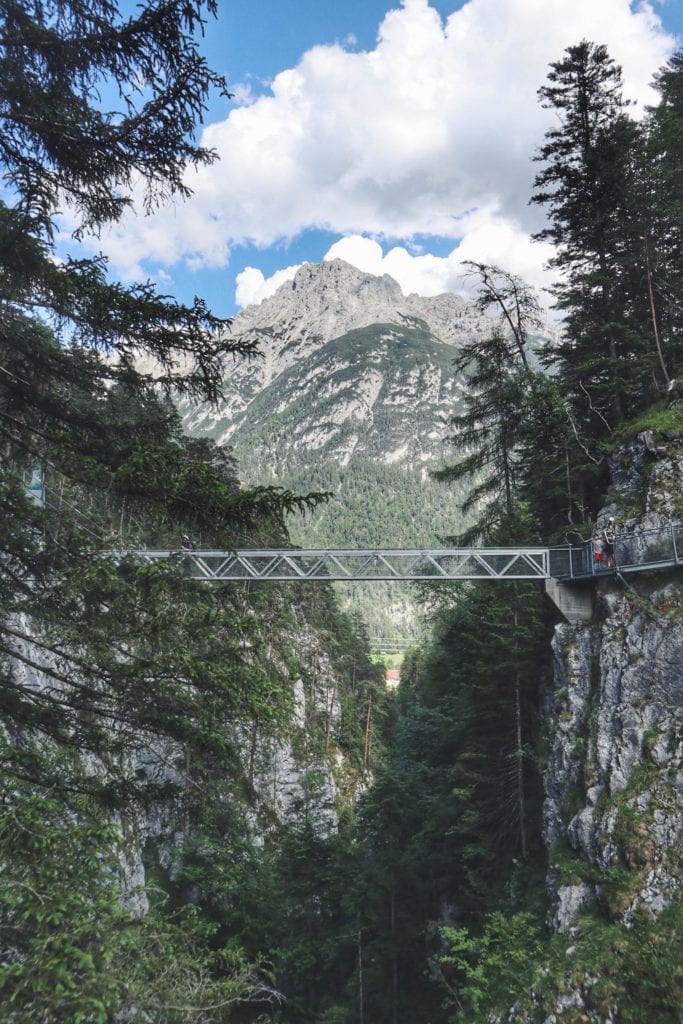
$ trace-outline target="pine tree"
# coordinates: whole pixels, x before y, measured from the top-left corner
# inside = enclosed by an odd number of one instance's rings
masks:
[[[664,373],[674,377],[681,372],[683,357],[680,340],[683,333],[683,52],[677,52],[655,78],[655,85],[660,93],[660,103],[651,110],[645,124],[646,138],[642,153],[646,189],[641,190],[641,209],[647,211],[646,233],[644,239],[650,320],[649,327],[662,354]]]
[[[455,372],[467,375],[469,389],[464,399],[466,410],[450,417],[449,424],[454,431],[448,440],[457,451],[466,453],[459,463],[434,472],[435,479],[448,483],[466,480],[470,491],[460,507],[464,515],[477,510],[477,524],[458,535],[457,541],[466,544],[480,537],[490,538],[503,522],[511,524],[516,515],[517,495],[518,448],[524,417],[525,396],[533,379],[527,354],[531,331],[539,325],[539,308],[533,293],[521,280],[497,268],[482,264],[466,264],[481,283],[477,303],[481,312],[487,312],[493,307],[497,313],[488,336],[467,343],[461,347],[454,361]]]
[[[266,680],[243,655],[250,627],[244,604],[234,591],[203,591],[182,576],[181,567],[146,568],[106,552],[162,538],[170,546],[182,530],[193,528],[228,545],[257,522],[282,537],[285,510],[303,506],[299,498],[271,487],[241,492],[231,458],[208,443],[183,438],[176,413],[163,397],[183,393],[211,401],[220,393],[224,353],[247,351],[229,339],[201,299],[188,307],[158,293],[150,283],[125,286],[109,278],[104,258],[57,258],[55,243],[61,206],[67,206],[78,236],[119,219],[130,204],[129,188],[134,179],[144,186],[146,206],[187,194],[185,170],[212,161],[213,155],[191,139],[212,88],[224,89],[223,80],[209,69],[192,34],[215,9],[214,2],[143,4],[130,17],[108,0],[48,5],[29,0],[0,6],[0,166],[6,186],[0,210],[0,702],[10,741],[2,746],[6,769],[44,779],[50,774],[50,745],[34,747],[22,741],[36,735],[106,756],[111,772],[90,778],[92,788],[115,787],[121,751],[132,735],[161,731],[185,742],[228,748],[219,723],[240,714],[268,716],[280,699],[262,701]],[[37,463],[46,477],[44,506],[35,504],[26,493],[23,476]],[[140,370],[141,355],[155,371]]]
[[[626,251],[624,226],[632,197],[628,184],[630,156],[637,130],[627,113],[627,104],[621,94],[621,70],[609,56],[605,47],[584,41],[567,49],[565,58],[552,64],[547,84],[539,90],[540,101],[559,115],[560,125],[549,130],[536,159],[545,165],[535,178],[535,191],[531,201],[548,208],[549,224],[535,237],[553,242],[557,252],[549,263],[563,275],[554,289],[556,304],[565,317],[565,338],[547,349],[548,361],[558,365],[577,409],[591,421],[593,434],[604,434],[606,424],[620,423],[629,409],[628,396],[641,369],[633,334],[626,323],[622,267]]]

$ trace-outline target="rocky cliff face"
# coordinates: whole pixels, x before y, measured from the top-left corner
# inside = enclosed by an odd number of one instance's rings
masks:
[[[631,869],[631,892],[623,894],[623,903],[614,907],[615,919],[629,924],[637,907],[643,906],[655,914],[666,906],[682,882],[679,876],[683,818],[683,740],[680,733],[683,690],[683,630],[680,618],[680,586],[672,583],[644,594],[605,592],[599,598],[600,625],[573,632],[561,626],[555,642],[556,681],[551,720],[556,730],[546,781],[545,827],[548,844],[566,841],[581,863],[605,870],[619,864]],[[604,896],[599,879],[566,883],[557,865],[552,867],[548,885],[554,901],[552,925],[561,932],[574,925],[579,907]]]
[[[450,365],[454,347],[486,329],[486,319],[456,295],[446,294],[430,299],[414,295],[404,296],[394,279],[365,274],[338,259],[321,265],[305,265],[269,299],[242,312],[233,322],[231,334],[257,343],[259,354],[250,361],[226,367],[226,398],[217,408],[183,406],[185,425],[191,432],[209,434],[220,444],[233,444],[246,482],[285,481],[302,466],[330,462],[346,466],[355,454],[368,453],[373,460],[412,469],[443,457],[444,418],[452,413],[463,383],[454,380]]]
[[[558,626],[554,641],[555,679],[547,710],[551,736],[550,754],[545,777],[545,837],[551,854],[547,883],[551,901],[550,924],[555,932],[567,934],[567,968],[562,991],[548,1015],[510,1019],[613,1022],[656,1018],[624,1016],[622,1003],[628,996],[628,978],[605,985],[606,951],[594,950],[592,971],[582,961],[591,918],[616,929],[608,941],[619,944],[619,928],[623,929],[622,958],[625,964],[637,934],[658,935],[663,916],[680,898],[683,839],[683,576],[680,570],[630,577],[627,586],[615,579],[598,583],[595,621],[582,627]],[[683,451],[682,438],[640,435],[612,458],[612,485],[604,514],[614,514],[620,522],[622,543],[635,547],[653,542],[648,530],[660,530],[680,515]],[[666,944],[667,930],[662,924],[660,939]]]
[[[257,846],[273,829],[307,820],[321,837],[337,829],[341,812],[355,800],[368,779],[360,764],[341,747],[342,701],[347,700],[347,715],[355,713],[349,706],[349,666],[341,663],[328,628],[312,625],[306,604],[296,604],[286,589],[272,595],[269,607],[258,611],[264,644],[252,665],[272,679],[272,685],[291,695],[289,721],[281,721],[278,726],[241,721],[225,722],[223,727],[233,744],[234,762],[218,769],[214,784],[218,800],[234,808],[234,819]],[[149,907],[146,885],[149,864],[157,861],[163,873],[173,881],[184,858],[186,841],[192,836],[184,794],[197,784],[196,769],[179,743],[144,735],[137,746],[130,736],[119,755],[127,772],[151,794],[143,807],[129,808],[124,817],[112,811],[111,822],[125,839],[120,852],[122,902],[134,915],[144,915]],[[15,641],[16,659],[10,659],[14,681],[26,690],[60,692],[52,672],[61,668],[57,658],[47,650],[38,663],[22,640]],[[85,773],[101,777],[107,772],[106,764],[88,752],[80,752]],[[31,623],[24,618],[16,623],[20,634],[31,635]],[[376,675],[379,681],[381,670],[372,668]]]
[[[361,774],[339,747],[344,681],[320,630],[311,626],[300,608],[292,607],[289,614],[295,618],[286,637],[271,638],[264,653],[275,685],[284,686],[291,695],[291,720],[276,730],[251,722],[226,723],[225,731],[232,736],[236,760],[225,786],[244,790],[247,815],[257,835],[263,836],[274,826],[291,822],[304,814],[314,821],[319,834],[325,834],[337,828],[340,811],[354,800],[364,784]],[[158,788],[170,783],[183,789],[192,782],[192,765],[186,765],[181,749],[170,745],[153,747],[148,744],[134,753],[137,776]],[[164,869],[171,869],[175,850],[181,850],[184,841],[182,808],[180,802],[164,801],[150,807],[141,827],[140,842],[154,841],[159,851]],[[224,798],[235,800],[234,792]]]

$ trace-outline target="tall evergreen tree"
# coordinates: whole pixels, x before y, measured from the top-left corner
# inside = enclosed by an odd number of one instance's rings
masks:
[[[655,86],[660,94],[660,103],[651,110],[645,124],[646,138],[643,150],[643,165],[646,187],[640,203],[648,215],[644,240],[647,266],[650,327],[662,352],[662,359],[667,373],[672,377],[680,374],[683,363],[683,234],[683,52],[679,51],[655,77]]]
[[[609,56],[605,47],[585,40],[568,48],[563,59],[552,64],[547,84],[539,90],[540,101],[559,115],[559,126],[550,129],[536,159],[545,165],[536,177],[532,202],[547,207],[550,223],[535,236],[555,243],[556,254],[549,263],[562,274],[555,288],[556,304],[565,318],[565,338],[548,349],[548,360],[558,365],[575,404],[592,424],[592,432],[600,437],[608,423],[619,423],[629,410],[629,397],[643,371],[625,322],[623,284],[624,228],[631,199],[628,184],[629,161],[637,130],[627,113],[627,104],[621,92],[621,70]]]
[[[468,377],[468,391],[464,398],[465,410],[455,414],[448,420],[453,432],[448,439],[456,451],[466,453],[459,462],[432,473],[435,479],[448,483],[465,480],[470,489],[460,509],[466,515],[476,510],[477,522],[457,537],[457,541],[466,544],[480,537],[490,539],[498,531],[510,538],[518,512],[517,476],[519,463],[519,444],[525,417],[525,401],[534,377],[527,355],[531,334],[540,324],[539,309],[534,293],[522,280],[496,267],[477,263],[466,263],[469,271],[480,283],[477,305],[482,312],[494,311],[490,333],[482,339],[476,339],[463,345],[454,361],[455,371]]]
[[[137,541],[148,539],[151,522],[167,542],[189,526],[230,544],[240,529],[268,519],[281,531],[284,511],[299,504],[294,497],[271,488],[241,493],[231,460],[206,443],[182,438],[177,416],[158,394],[184,393],[212,401],[220,392],[224,353],[247,351],[227,337],[201,299],[185,307],[147,283],[125,286],[109,278],[104,258],[56,258],[55,242],[61,206],[67,206],[78,235],[118,220],[129,206],[132,181],[142,183],[148,208],[172,195],[186,196],[185,170],[214,159],[192,136],[212,88],[225,89],[223,80],[209,69],[192,34],[215,9],[213,1],[148,3],[129,16],[108,0],[47,4],[25,0],[0,4],[0,170],[6,183],[0,211],[0,702],[14,740],[4,748],[6,768],[42,774],[17,736],[36,729],[56,742],[111,754],[132,731],[164,730],[187,741],[210,729],[210,707],[216,723],[251,692],[258,704],[256,678],[237,647],[242,613],[234,594],[202,593],[176,571],[153,571],[104,555],[112,546],[112,515],[137,529]],[[22,477],[37,464],[46,476],[46,504],[37,506],[27,496]],[[151,373],[140,370],[141,355],[156,368]],[[221,632],[228,645],[218,658]],[[119,529],[115,547],[127,540]]]

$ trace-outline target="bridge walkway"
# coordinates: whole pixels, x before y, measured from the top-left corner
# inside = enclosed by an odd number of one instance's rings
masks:
[[[683,565],[683,526],[674,524],[662,530],[624,532],[617,537],[614,567],[598,566],[594,559],[590,542],[543,547],[455,548],[298,549],[294,548],[221,550],[142,550],[134,553],[144,561],[153,562],[182,558],[185,572],[192,578],[216,582],[229,581],[307,581],[396,580],[415,581],[496,579],[501,580],[554,579],[563,582],[585,582],[612,575],[674,568]]]
[[[584,621],[592,616],[592,589],[582,585],[611,577],[683,567],[683,525],[672,524],[663,529],[622,531],[617,538],[614,567],[595,563],[591,542],[543,547],[377,549],[261,549],[172,551],[168,550],[142,550],[134,553],[143,561],[180,560],[189,578],[213,582],[372,581],[389,581],[542,580],[550,597],[570,622]]]

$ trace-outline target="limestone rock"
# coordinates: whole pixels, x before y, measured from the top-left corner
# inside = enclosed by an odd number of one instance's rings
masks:
[[[613,917],[629,927],[639,906],[656,916],[666,907],[681,884],[681,852],[683,848],[683,742],[680,728],[683,703],[683,618],[680,613],[683,579],[653,575],[631,578],[627,589],[617,580],[598,584],[596,621],[581,627],[558,626],[554,640],[555,682],[547,704],[553,739],[545,779],[544,827],[546,843],[566,842],[576,855],[574,868],[587,877],[599,877],[599,872],[617,864],[631,872],[632,886],[627,904],[612,908]],[[656,452],[656,466],[643,434],[618,451],[611,461],[610,504],[602,511],[617,516],[620,505],[635,488],[643,492],[643,517],[627,523],[620,536],[636,547],[648,544],[648,531],[666,526],[675,511],[683,477],[683,443],[670,441],[665,454]],[[568,931],[585,903],[604,898],[599,885],[573,879],[569,883],[557,863],[549,870],[548,887],[554,901],[549,921],[557,931]]]

